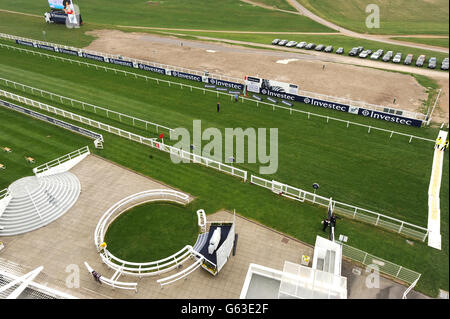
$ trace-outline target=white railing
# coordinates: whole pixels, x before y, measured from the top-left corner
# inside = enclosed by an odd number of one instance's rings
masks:
[[[10,87],[11,84],[16,89],[20,88],[23,92],[27,92],[26,89],[30,90],[33,95],[36,92],[40,93],[41,97],[49,96],[51,100],[56,99],[63,105],[66,100],[74,108],[77,104],[81,106],[83,110],[88,111],[90,107],[96,115],[99,110],[105,113],[107,118],[110,118],[110,114],[115,115],[115,118],[120,122],[122,122],[122,119],[126,119],[135,127],[139,127],[138,125],[140,122],[144,128],[148,131],[148,126],[155,128],[156,133],[159,133],[159,131],[166,131],[170,134],[174,129],[155,123],[135,117],[122,113],[81,101],[63,96],[47,91],[43,90],[20,83],[2,78],[0,78],[0,81],[5,83],[5,86]]]
[[[10,193],[8,189],[9,188],[4,188],[6,189],[0,190],[0,200],[1,200],[10,195]]]
[[[115,279],[116,276],[121,274],[117,271],[113,276],[113,277],[108,279],[103,276],[99,277],[100,282],[112,287],[113,289],[116,288],[127,290],[133,290],[137,293],[137,283],[126,282],[122,282]],[[85,266],[89,272],[90,273],[92,274],[93,270],[86,261]]]
[[[430,110],[429,111],[429,116],[427,113],[427,119],[428,117],[427,124],[428,126],[431,122],[433,113],[437,104],[439,100],[440,94],[441,96],[442,89],[440,89],[436,98],[435,103],[434,103],[432,108],[430,113]]]
[[[205,76],[205,72],[203,71],[194,70],[176,66],[141,60],[128,57],[100,52],[73,47],[26,38],[16,36],[2,33],[0,33],[0,38],[11,40],[19,40],[50,46],[57,48],[63,48],[79,52],[83,52],[108,58],[119,59],[131,62],[144,64],[155,67],[194,74],[200,76]],[[352,106],[356,106],[387,113],[394,114],[403,114],[415,118],[415,119],[426,120],[427,115],[421,113],[409,111],[397,108],[373,104],[366,102],[353,100],[346,98],[342,98],[314,92],[300,90],[298,95],[303,95],[312,98],[324,99],[330,102],[344,103]],[[216,79],[229,81],[239,83],[245,85],[245,81],[240,78],[236,78],[220,74],[210,73],[209,76]]]
[[[160,79],[118,69],[76,60],[26,49],[7,45],[0,43],[0,47],[5,47],[9,49],[17,50],[50,58],[57,60],[60,60],[72,63],[72,62],[77,63],[80,65],[84,65],[89,68],[89,66],[93,67],[97,69],[102,69],[106,72],[109,70],[117,73],[121,73],[127,76],[127,74],[136,78],[141,78],[147,81],[150,80],[156,81],[159,85],[159,82],[166,83],[170,86],[172,85],[179,86],[181,89],[189,87],[190,91],[195,90],[201,90],[205,94],[207,92],[215,94],[216,96],[223,95],[228,96],[233,99],[234,95],[227,92],[222,92],[208,89]],[[240,98],[242,102],[249,101],[259,106],[260,104],[270,106],[273,110],[278,109],[286,110],[290,112],[290,114],[297,113],[306,115],[309,120],[311,116],[326,119],[327,123],[331,120],[346,124],[347,128],[351,125],[367,128],[369,133],[374,130],[390,133],[390,139],[394,134],[407,137],[409,138],[409,144],[414,139],[422,140],[430,142],[434,142],[434,140],[413,135],[385,129],[374,126],[359,123],[328,116],[284,106],[278,105],[241,96]]]
[[[104,242],[106,232],[111,222],[121,214],[135,206],[140,205],[144,203],[158,201],[167,201],[174,202],[185,205],[189,203],[190,197],[186,194],[174,190],[166,189],[159,189],[146,191],[131,195],[121,200],[108,209],[100,219],[96,227],[94,235],[94,241],[95,245],[100,252],[100,256],[103,262],[113,269],[118,270],[120,269],[121,273],[136,276],[152,276],[161,274],[172,270],[176,268],[190,257],[193,251],[192,247],[188,245],[176,253],[166,258],[155,261],[140,263],[126,261],[115,256],[106,248],[101,249],[100,244]]]
[[[402,299],[407,299],[407,295],[417,284],[420,278],[420,275],[405,291],[402,297]]]
[[[164,286],[175,282],[186,277],[201,266],[203,262],[204,258],[202,255],[192,250],[192,254],[197,256],[198,258],[195,262],[183,270],[170,276],[157,280],[157,281],[161,286],[162,287]]]
[[[330,201],[332,200],[335,212],[346,217],[361,221],[413,238],[423,241],[427,238],[429,232],[427,228],[419,226],[391,217],[365,209],[360,208],[355,206],[343,203],[297,188],[288,185],[273,181],[266,180],[251,174],[250,183],[272,190],[281,184],[281,194],[287,197],[302,201],[307,200],[305,201],[325,207],[329,207]]]
[[[41,165],[37,167],[33,168],[33,173],[36,174],[40,174],[52,168],[60,165],[80,156],[86,154],[90,155],[90,151],[88,146],[79,149],[62,156],[58,158]]]
[[[4,212],[12,198],[12,197],[8,188],[1,190],[0,191],[0,217],[2,216]],[[4,227],[0,225],[0,230],[4,229],[2,228]]]
[[[378,268],[379,272],[402,281],[406,283],[410,284],[417,280],[421,277],[421,274],[409,269],[404,267],[385,260],[353,247],[347,245],[338,241],[335,241],[342,245],[342,250],[343,256],[352,260],[360,263],[366,266],[376,266]]]
[[[132,133],[86,117],[67,111],[15,94],[0,89],[0,95],[19,102],[39,108],[48,112],[68,118],[75,121],[83,123],[108,132],[128,139],[151,147],[171,154],[190,161],[207,166],[236,177],[242,178],[244,182],[247,180],[247,171],[242,170],[234,167],[214,160],[209,158],[198,155],[158,142],[151,138],[147,138],[137,134]]]

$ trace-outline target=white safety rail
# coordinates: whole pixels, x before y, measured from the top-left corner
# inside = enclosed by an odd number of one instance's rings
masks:
[[[67,111],[15,94],[0,89],[0,95],[13,100],[42,109],[48,112],[68,118],[108,132],[128,139],[166,152],[182,158],[220,171],[243,179],[245,183],[247,179],[247,171],[242,170],[226,164],[192,153],[158,142],[153,138],[147,138],[95,120]]]
[[[173,202],[185,205],[189,203],[190,199],[188,195],[174,190],[166,189],[158,189],[141,192],[131,195],[121,200],[108,209],[100,219],[96,227],[94,235],[94,241],[95,245],[99,251],[102,261],[111,268],[123,274],[137,276],[152,276],[161,274],[173,270],[186,261],[190,257],[193,252],[192,246],[188,245],[176,253],[166,258],[156,261],[140,263],[125,261],[115,256],[105,248],[100,250],[100,244],[104,242],[106,231],[111,222],[121,214],[135,206],[145,203],[158,201]]]
[[[200,76],[205,76],[205,71],[201,71],[175,66],[126,57],[126,56],[110,54],[91,50],[82,49],[74,47],[57,44],[1,33],[0,34],[0,38],[11,40],[20,40],[54,47],[67,49],[79,52],[83,52],[104,57],[109,59],[110,58],[133,62],[135,64],[140,63],[155,67],[194,74]],[[323,99],[332,102],[347,104],[351,106],[363,107],[368,109],[391,114],[401,115],[421,120],[427,120],[427,115],[421,113],[408,111],[402,109],[368,103],[368,102],[359,101],[322,94],[308,91],[300,90],[298,94],[312,98]],[[245,84],[244,79],[232,77],[220,74],[208,72],[208,76],[217,79],[243,84]]]
[[[334,210],[337,214],[346,216],[346,217],[365,222],[415,239],[423,241],[427,238],[428,232],[426,228],[419,226],[391,217],[358,207],[333,200]],[[328,207],[331,199],[275,181],[275,187],[282,189],[282,195],[301,201],[305,200],[314,204],[320,205],[324,207]],[[272,190],[274,189],[274,181],[269,181],[251,174],[250,183]]]
[[[198,225],[203,233],[207,232],[206,231],[206,226],[207,220],[205,212],[203,209],[198,209],[196,213],[197,213],[198,221]]]
[[[402,297],[402,299],[407,299],[407,295],[417,284],[420,278],[420,277],[418,278],[407,288]]]
[[[429,113],[427,115],[427,125],[429,125],[430,124],[432,119],[433,113],[438,102],[441,94],[442,93],[442,89],[441,88],[438,92],[438,94],[431,110],[428,110]]]
[[[352,260],[360,263],[366,266],[377,266],[379,272],[404,282],[408,284],[412,284],[421,277],[421,274],[409,269],[386,260],[380,258],[358,249],[347,245],[344,243],[337,241],[336,242],[342,245],[342,252],[343,256]]]
[[[210,90],[205,88],[183,84],[179,82],[174,82],[151,77],[139,74],[97,64],[90,63],[49,54],[27,49],[21,48],[0,43],[0,47],[5,47],[9,49],[15,50],[45,57],[51,59],[60,60],[71,63],[76,63],[79,65],[83,65],[87,67],[92,67],[96,69],[103,69],[105,72],[110,71],[127,75],[142,79],[155,81],[159,84],[161,82],[166,83],[170,86],[172,85],[180,87],[181,89],[186,88],[190,89],[190,91],[195,90],[203,91],[204,95],[207,92],[214,94],[218,97],[222,95],[230,97],[230,99],[234,99],[234,94],[214,90]],[[272,108],[272,110],[279,109],[289,111],[291,115],[294,113],[307,115],[307,118],[314,117],[325,119],[328,124],[330,120],[345,124],[347,128],[351,125],[367,128],[369,134],[373,130],[389,133],[389,138],[392,138],[393,134],[408,137],[410,144],[413,139],[416,139],[430,142],[434,142],[434,140],[413,135],[399,132],[392,130],[388,130],[374,126],[359,123],[328,116],[284,106],[257,100],[241,96],[241,102],[248,101],[256,104],[256,106],[262,105],[266,105]]]
[[[156,146],[155,147],[159,149],[169,153],[173,156],[176,156],[186,160],[192,161],[193,163],[197,163],[220,171],[242,179],[245,183],[247,180],[247,171],[239,169],[233,166],[221,163],[212,159],[189,152],[164,144],[153,141]]]
[[[166,285],[173,283],[181,279],[185,278],[190,274],[201,266],[205,257],[200,254],[192,249],[191,254],[196,256],[196,261],[187,267],[183,270],[167,277],[157,280],[157,281],[161,286],[161,288]]]
[[[103,276],[99,277],[100,282],[112,287],[113,289],[116,288],[127,290],[133,290],[137,293],[137,283],[126,282],[122,282],[117,280],[120,276],[120,273],[118,269],[113,275],[111,278],[106,278]],[[89,272],[90,273],[92,274],[93,270],[91,266],[86,262],[85,261],[85,266]]]
[[[0,191],[0,218],[8,205],[12,198],[12,197],[8,188],[5,189],[1,190]],[[1,231],[2,227],[0,224],[0,229]]]
[[[170,134],[173,130],[171,128],[135,117],[122,113],[110,110],[110,109],[98,106],[88,103],[60,95],[23,84],[18,82],[12,81],[2,78],[0,78],[0,82],[5,84],[5,86],[9,87],[13,87],[16,89],[20,89],[24,92],[27,92],[28,89],[31,94],[39,93],[41,97],[48,97],[52,100],[54,99],[62,104],[66,103],[73,107],[79,106],[86,111],[92,111],[97,114],[99,114],[99,111],[103,112],[107,118],[117,119],[120,122],[127,120],[129,124],[135,127],[145,128],[147,131],[149,126],[154,128],[156,133],[163,132],[167,132]]]
[[[73,162],[74,159],[81,160],[85,158],[85,157],[91,153],[88,146],[84,147],[64,155],[58,158],[41,165],[37,167],[33,168],[33,173],[37,176],[42,176],[43,174],[51,169],[72,161],[69,166],[65,167],[63,171],[66,171],[75,165],[79,161]],[[62,172],[61,170],[56,173]]]

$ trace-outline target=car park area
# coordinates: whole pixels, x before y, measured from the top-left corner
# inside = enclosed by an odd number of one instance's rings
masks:
[[[414,54],[405,52],[398,52],[396,49],[395,55],[393,50],[388,50],[378,49],[374,50],[361,46],[357,46],[348,51],[348,55],[364,59],[368,58],[372,60],[379,60],[385,62],[390,62],[398,64],[402,63],[405,65],[413,65],[417,67],[422,67],[425,65],[430,69],[438,69],[447,71],[449,67],[449,57],[445,58],[440,61],[434,56],[427,60],[425,53],[417,56],[419,57],[414,61]],[[338,47],[335,52],[333,45],[325,44],[317,44],[312,42],[287,40],[274,39],[271,44],[275,45],[293,47],[298,49],[313,50],[320,52],[340,54],[344,54],[346,50],[342,47]]]

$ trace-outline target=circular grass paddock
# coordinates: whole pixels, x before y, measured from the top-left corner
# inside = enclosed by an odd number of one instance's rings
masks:
[[[156,261],[168,257],[181,249],[187,245],[194,245],[198,234],[197,217],[194,211],[188,206],[184,206],[173,203],[163,202],[147,203],[134,207],[123,213],[116,219],[112,223],[108,228],[105,237],[105,241],[110,252],[118,258],[132,262],[145,262]]]

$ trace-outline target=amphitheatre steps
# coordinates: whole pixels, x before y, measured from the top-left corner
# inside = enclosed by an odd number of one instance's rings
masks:
[[[0,230],[0,237],[17,235],[32,231],[49,224],[61,216],[71,208],[78,198],[81,190],[81,186],[77,177],[70,172],[66,172],[42,177],[31,176],[19,179],[10,185],[8,189],[11,195],[11,199],[3,213],[0,217],[0,225],[4,228]]]

